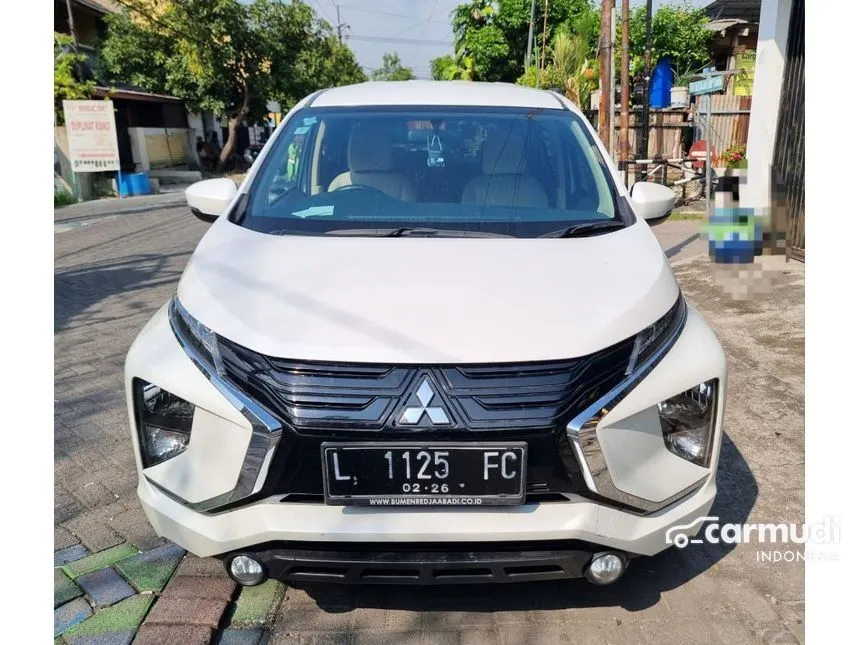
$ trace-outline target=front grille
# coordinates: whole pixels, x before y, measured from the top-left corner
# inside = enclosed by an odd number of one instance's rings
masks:
[[[585,357],[567,360],[521,363],[456,365],[383,365],[298,361],[265,356],[221,338],[219,350],[229,380],[281,420],[285,429],[260,497],[284,493],[296,500],[318,501],[323,492],[320,445],[323,441],[414,440],[440,441],[513,440],[528,442],[527,492],[529,499],[565,500],[561,493],[583,493],[587,490],[565,433],[565,426],[574,416],[622,380],[634,345],[632,338]],[[399,411],[425,375],[433,379],[452,417],[450,425],[440,426],[405,427],[398,424]]]
[[[264,356],[225,339],[220,339],[220,354],[229,379],[301,434],[359,433],[416,432],[427,428],[407,428],[398,424],[396,413],[405,397],[416,388],[423,375],[429,374],[438,385],[455,418],[445,430],[490,431],[548,429],[565,422],[621,380],[633,347],[632,338],[585,357],[559,361],[451,366],[422,366],[358,364],[296,361]]]

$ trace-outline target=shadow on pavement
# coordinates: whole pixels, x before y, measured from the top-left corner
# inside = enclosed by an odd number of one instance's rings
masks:
[[[73,319],[78,324],[90,324],[104,321],[95,316],[82,320],[79,316],[94,305],[108,297],[175,283],[181,274],[183,265],[173,268],[168,268],[168,262],[172,257],[189,256],[189,251],[170,254],[143,254],[109,262],[55,271],[55,332],[65,329]],[[135,304],[129,303],[130,313],[134,313]]]
[[[423,587],[417,586],[348,586],[299,584],[324,612],[341,613],[362,607],[423,612],[456,611],[486,612],[548,610],[605,606],[619,606],[631,612],[647,609],[659,602],[662,592],[673,590],[704,572],[728,554],[735,545],[714,544],[692,544],[683,550],[672,547],[651,558],[638,558],[633,560],[626,575],[616,584],[605,587],[594,586],[583,579],[489,585],[472,585]],[[718,492],[710,515],[719,516],[721,523],[743,523],[749,515],[758,494],[758,487],[749,466],[728,436],[724,434],[718,473]]]

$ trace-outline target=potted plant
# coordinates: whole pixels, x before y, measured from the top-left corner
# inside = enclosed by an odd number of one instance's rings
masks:
[[[670,91],[670,106],[673,108],[685,108],[689,106],[689,86],[695,74],[693,70],[689,68],[685,71],[680,73],[676,70],[674,72],[674,84]]]
[[[748,164],[746,156],[746,144],[739,144],[727,148],[721,155],[720,160],[725,168],[732,170],[733,169],[746,169]]]

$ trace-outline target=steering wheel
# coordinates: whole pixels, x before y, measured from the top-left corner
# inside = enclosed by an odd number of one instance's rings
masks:
[[[388,197],[388,194],[381,190],[371,186],[360,184],[347,184],[338,187],[331,192],[337,192],[351,190],[366,190],[373,191],[382,195]]]

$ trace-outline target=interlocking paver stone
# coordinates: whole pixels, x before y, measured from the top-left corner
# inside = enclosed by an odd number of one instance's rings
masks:
[[[61,526],[55,526],[54,533],[54,550],[61,550],[75,545],[79,543],[79,540],[68,530]]]
[[[223,564],[218,560],[214,558],[201,558],[190,554],[186,554],[179,566],[176,572],[176,576],[196,576],[221,577],[229,579]]]
[[[204,598],[221,600],[226,602],[230,600],[237,585],[229,578],[219,578],[199,576],[185,576],[175,575],[161,594],[163,598],[171,597],[184,598]]]
[[[138,553],[135,548],[127,544],[120,544],[102,551],[92,554],[83,558],[66,564],[62,566],[63,571],[73,579],[79,576],[113,564]]]
[[[56,637],[75,625],[83,621],[92,615],[92,611],[88,603],[82,598],[78,598],[54,610],[54,628]]]
[[[78,560],[88,555],[89,551],[82,544],[78,544],[59,550],[54,553],[54,568],[64,564]]]
[[[160,598],[147,617],[147,624],[164,624],[171,625],[178,624],[207,626],[213,629],[217,628],[222,614],[228,603],[223,601],[208,599],[164,598]]]
[[[101,610],[68,631],[64,636],[67,640],[74,638],[114,637],[120,639],[124,636],[113,636],[134,632],[143,620],[154,600],[152,595],[142,594],[125,599],[110,607]]]
[[[265,624],[272,616],[285,592],[285,585],[275,580],[269,580],[260,585],[243,588],[239,597],[236,602],[236,607],[231,619],[231,626],[256,626]]]
[[[163,589],[185,552],[182,548],[172,544],[168,544],[154,548],[118,562],[115,566],[130,583],[140,592],[149,591],[159,592]]]
[[[66,574],[59,569],[54,569],[54,608],[82,595],[83,593],[74,582],[71,581]]]
[[[198,625],[167,625],[145,624],[140,629],[134,641],[134,645],[208,645],[211,639],[212,631],[209,627]]]
[[[261,629],[228,629],[223,631],[215,645],[265,645],[268,637],[268,631]]]
[[[77,584],[84,590],[96,607],[106,607],[135,594],[135,591],[110,567],[79,576],[76,580]]]

